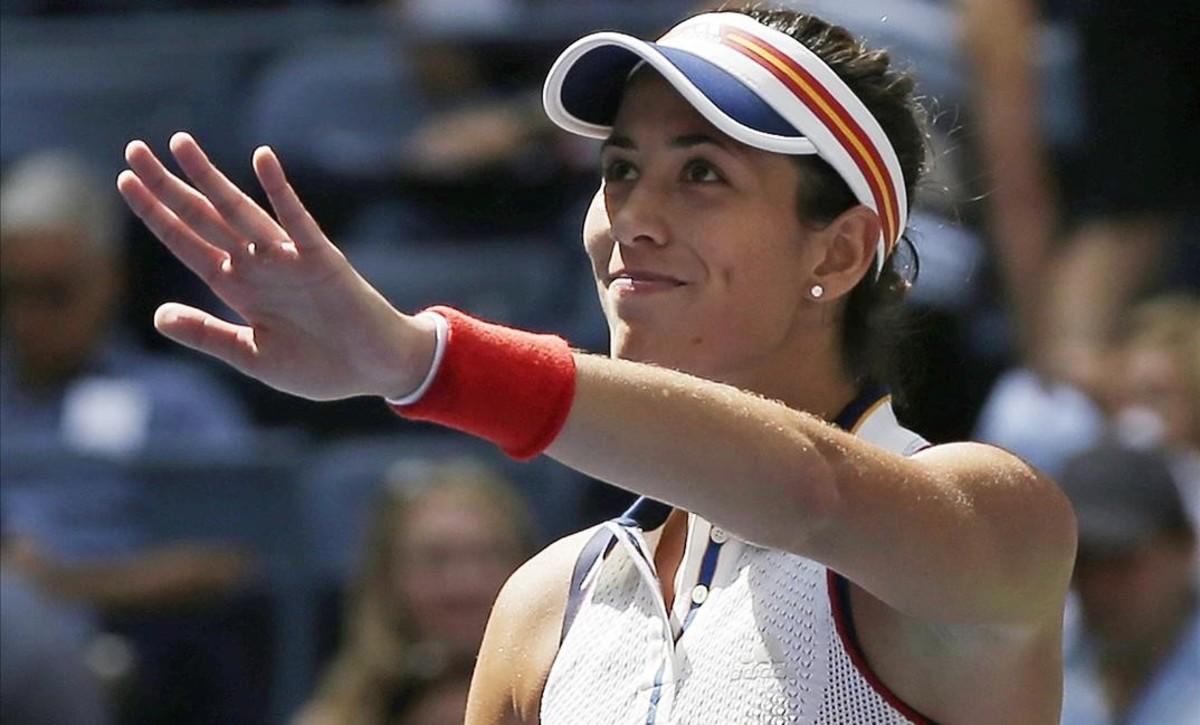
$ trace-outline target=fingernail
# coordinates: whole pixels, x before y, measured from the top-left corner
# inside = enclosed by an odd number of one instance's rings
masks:
[[[173,323],[176,319],[178,315],[174,309],[169,307],[161,307],[155,312],[154,321],[156,327]]]

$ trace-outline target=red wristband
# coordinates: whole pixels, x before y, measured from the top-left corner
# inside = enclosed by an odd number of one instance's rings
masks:
[[[410,405],[390,405],[397,414],[410,419],[433,422],[492,441],[515,459],[524,460],[535,458],[557,437],[565,422],[573,401],[575,385],[574,357],[566,341],[556,336],[532,333],[478,320],[452,308],[437,306],[429,309],[443,316],[449,324],[445,353],[431,386],[418,401]]]

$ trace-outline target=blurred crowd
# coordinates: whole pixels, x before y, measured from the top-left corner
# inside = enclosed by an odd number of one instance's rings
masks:
[[[327,232],[377,287],[404,310],[446,302],[499,321],[565,335],[577,347],[604,352],[607,334],[580,246],[578,220],[596,185],[595,146],[553,130],[540,110],[540,81],[553,57],[577,35],[605,26],[652,36],[702,3],[680,0],[455,0],[206,2],[194,0],[0,0],[0,656],[0,717],[6,723],[417,723],[460,723],[473,660],[492,599],[509,573],[551,538],[621,512],[629,496],[545,460],[519,465],[480,444],[396,419],[379,400],[315,404],[286,397],[163,344],[148,324],[154,307],[168,299],[222,309],[123,209],[113,183],[125,142],[139,136],[160,149],[174,130],[191,129],[236,181],[248,181],[251,149],[272,144]],[[1057,478],[1076,506],[1081,538],[1066,640],[1064,724],[1191,723],[1200,709],[1200,555],[1200,62],[1200,4],[1184,0],[865,0],[853,2],[790,2],[846,25],[914,70],[928,105],[933,172],[910,217],[922,274],[910,302],[906,389],[897,392],[901,419],[933,441],[983,439],[1016,452]]]

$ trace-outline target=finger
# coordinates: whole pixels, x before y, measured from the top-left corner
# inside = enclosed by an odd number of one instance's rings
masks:
[[[179,132],[172,137],[169,144],[172,152],[187,176],[210,201],[225,220],[240,234],[249,240],[262,242],[284,238],[284,231],[261,207],[235,185],[213,165],[199,145],[188,133]]]
[[[324,233],[303,204],[287,179],[279,159],[271,147],[263,146],[255,150],[253,157],[253,166],[257,177],[270,202],[279,222],[297,245],[301,248],[310,247],[327,242]]]
[[[166,168],[145,143],[135,139],[126,146],[125,158],[142,183],[172,211],[203,238],[228,252],[235,252],[244,245],[244,241],[223,219],[209,200]]]
[[[245,268],[252,270],[263,270],[269,274],[270,266],[261,263],[277,263],[294,262],[298,256],[298,251],[296,243],[289,239],[278,243],[262,244],[250,243],[247,247],[247,258],[259,262],[257,267],[245,264]]]
[[[154,195],[133,171],[125,170],[117,176],[117,188],[130,208],[178,259],[210,287],[215,287],[219,274],[227,263],[229,255],[199,237]]]
[[[163,335],[176,342],[219,359],[245,374],[254,375],[253,370],[258,351],[252,328],[228,322],[196,308],[176,303],[165,303],[155,311],[154,326]]]

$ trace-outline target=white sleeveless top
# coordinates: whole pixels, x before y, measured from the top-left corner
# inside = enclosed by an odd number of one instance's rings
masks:
[[[676,575],[674,607],[667,612],[652,558],[670,507],[642,498],[625,516],[600,526],[580,556],[564,623],[564,636],[542,695],[541,722],[545,725],[775,724],[860,725],[930,722],[896,697],[874,677],[857,646],[847,605],[846,581],[822,565],[805,557],[746,544],[695,514],[689,514],[684,554]],[[886,395],[856,400],[838,420],[843,427],[888,450],[907,456],[929,445],[921,437],[899,426]]]

